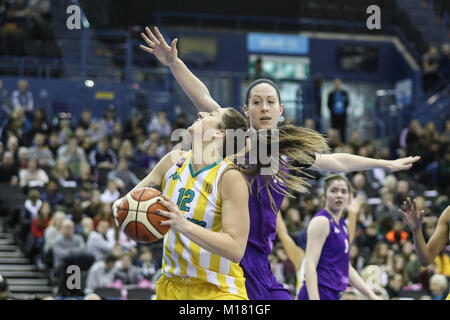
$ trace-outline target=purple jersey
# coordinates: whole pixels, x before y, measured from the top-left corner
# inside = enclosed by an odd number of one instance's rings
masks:
[[[350,260],[349,253],[349,239],[348,230],[344,219],[340,217],[339,224],[337,223],[326,209],[322,209],[313,217],[324,216],[329,220],[330,226],[329,234],[323,246],[320,258],[316,269],[317,271],[319,295],[321,291],[321,287],[326,290],[338,293],[345,291],[348,287],[349,267]],[[306,285],[304,285],[299,295],[299,298],[307,296]],[[339,293],[335,296],[339,297]]]
[[[266,300],[291,299],[289,292],[277,281],[271,270],[268,256],[272,250],[274,241],[276,234],[276,223],[277,213],[285,196],[285,191],[280,187],[269,187],[272,196],[275,204],[275,212],[272,208],[270,199],[265,184],[265,180],[264,176],[257,176],[252,183],[252,190],[249,199],[250,229],[246,250],[240,264],[243,270],[246,281],[247,294],[250,300]]]

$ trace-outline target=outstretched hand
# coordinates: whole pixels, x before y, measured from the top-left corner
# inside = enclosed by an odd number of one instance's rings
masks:
[[[420,156],[410,156],[408,157],[402,158],[394,160],[388,161],[386,168],[391,172],[394,172],[403,170],[407,170],[411,168],[414,163],[420,160]]]
[[[420,211],[422,212],[417,212],[416,204],[415,200],[411,201],[411,200],[408,196],[406,200],[403,203],[407,209],[404,212],[401,208],[399,210],[402,214],[405,221],[408,225],[412,231],[417,230],[422,225],[424,213],[424,210]]]
[[[146,34],[142,33],[141,32],[141,36],[148,46],[140,45],[140,48],[145,51],[151,53],[164,65],[168,67],[173,63],[177,61],[177,52],[176,45],[178,38],[173,40],[170,46],[167,43],[157,27],[154,27],[154,35],[149,27],[145,27]]]

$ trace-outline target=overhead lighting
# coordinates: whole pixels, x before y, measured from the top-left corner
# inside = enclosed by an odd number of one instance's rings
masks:
[[[94,87],[95,84],[94,81],[90,80],[86,80],[85,82],[85,86],[90,88]]]

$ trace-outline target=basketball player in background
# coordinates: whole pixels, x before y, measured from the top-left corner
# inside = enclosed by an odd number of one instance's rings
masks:
[[[288,230],[281,214],[278,214],[277,217],[277,230],[276,230],[278,239],[280,240],[285,251],[288,257],[294,265],[296,272],[297,270],[296,277],[297,278],[296,285],[296,295],[298,295],[303,284],[304,277],[305,251],[295,243],[295,241],[289,236]],[[349,240],[350,245],[354,238],[356,230],[356,225],[357,223],[359,210],[363,201],[359,197],[352,200],[350,204],[347,207],[348,216],[349,220],[348,224]]]
[[[321,210],[312,218],[307,230],[307,243],[305,253],[305,284],[301,288],[298,297],[299,300],[340,300],[340,296],[347,288],[349,283],[367,297],[372,300],[381,300],[365,283],[354,268],[351,266],[349,253],[350,247],[349,231],[342,216],[344,209],[349,202],[352,196],[352,188],[350,183],[345,177],[335,174],[325,178],[324,192],[325,202],[325,207]]]
[[[257,176],[253,181],[248,205],[250,214],[250,229],[246,251],[240,263],[245,275],[248,297],[252,300],[280,300],[291,299],[290,293],[276,279],[271,269],[268,257],[272,249],[276,233],[276,217],[288,189],[270,193],[265,187],[265,176]],[[211,97],[207,88],[186,66],[178,57],[176,47],[177,39],[172,40],[170,47],[164,39],[156,26],[154,30],[155,34],[146,26],[145,33],[140,34],[148,46],[140,45],[141,49],[152,54],[164,65],[168,67],[179,84],[198,110],[202,112],[211,112],[222,107]],[[243,107],[244,114],[249,120],[250,128],[254,130],[277,128],[279,119],[283,112],[284,107],[280,100],[279,90],[275,83],[266,79],[258,79],[251,83],[247,89],[245,103]],[[299,164],[303,169],[308,168],[319,171],[347,172],[382,168],[392,172],[411,168],[412,164],[420,159],[420,157],[409,157],[390,161],[378,159],[372,159],[344,153],[328,154],[323,153],[326,149],[321,152],[316,152],[304,157]],[[314,142],[305,137],[304,147],[310,147]],[[272,188],[279,189],[278,183],[274,182]]]
[[[427,243],[425,241],[422,228],[424,214],[424,210],[417,212],[416,201],[412,200],[408,197],[404,202],[405,210],[399,209],[412,232],[416,251],[419,260],[423,267],[430,266],[438,255],[445,247],[450,238],[450,206],[447,207],[440,216],[435,230]],[[450,300],[450,292],[446,299],[446,300]]]

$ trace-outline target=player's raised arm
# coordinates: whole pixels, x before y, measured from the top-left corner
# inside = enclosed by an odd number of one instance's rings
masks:
[[[178,39],[173,40],[170,46],[167,43],[156,26],[154,29],[154,34],[147,26],[145,29],[146,33],[140,33],[147,46],[140,45],[141,49],[152,54],[164,65],[168,67],[179,84],[198,110],[202,112],[209,112],[221,107],[211,96],[206,86],[192,73],[178,56],[176,45]]]
[[[250,226],[249,218],[248,199],[249,194],[247,184],[242,174],[236,170],[232,169],[225,172],[221,180],[222,218],[222,232],[212,231],[190,222],[181,214],[177,205],[166,196],[162,195],[161,203],[170,211],[161,211],[158,213],[165,216],[169,219],[160,223],[162,225],[170,225],[172,229],[182,233],[191,240],[206,250],[214,254],[219,255],[236,263],[239,263],[245,252]]]
[[[399,210],[403,215],[404,219],[413,233],[413,237],[417,255],[420,262],[423,266],[428,266],[433,262],[439,253],[445,246],[449,238],[450,230],[450,206],[448,206],[440,216],[435,230],[428,242],[426,243],[423,235],[422,226],[424,211],[418,212],[415,204],[415,200],[411,201],[409,197],[403,202],[406,207],[404,211],[400,209]]]

